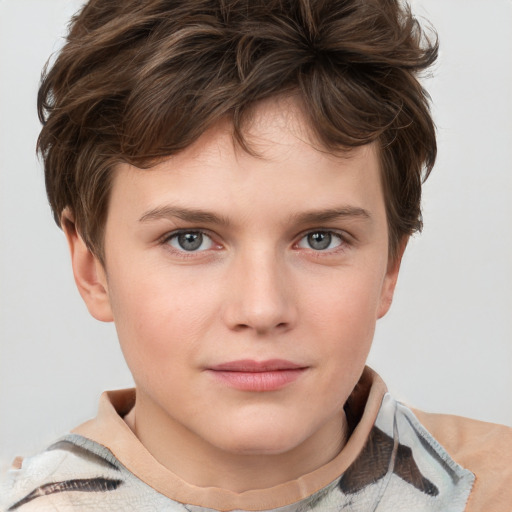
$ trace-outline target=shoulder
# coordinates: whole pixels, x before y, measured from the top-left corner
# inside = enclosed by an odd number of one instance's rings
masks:
[[[412,409],[415,415],[421,423],[444,448],[454,461],[473,472],[476,478],[468,503],[467,512],[485,510],[492,510],[496,512],[509,511],[512,500],[512,428],[500,425],[449,415],[427,413]]]
[[[2,485],[2,504],[7,511],[36,507],[43,510],[45,506],[51,507],[61,503],[68,491],[81,491],[89,493],[103,493],[116,490],[121,484],[120,470],[111,454],[104,448],[89,442],[85,439],[78,436],[66,436],[41,453],[25,459],[17,458]]]
[[[0,510],[27,512],[31,510],[93,510],[97,507],[110,510],[123,510],[131,506],[143,496],[149,504],[159,500],[160,496],[124,468],[108,449],[79,435],[71,434],[63,438],[43,452],[33,457],[15,461],[14,467],[9,471],[0,488],[1,501]]]

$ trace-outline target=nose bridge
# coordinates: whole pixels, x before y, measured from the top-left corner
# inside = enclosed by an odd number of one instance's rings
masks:
[[[291,326],[295,320],[295,307],[292,300],[293,294],[284,259],[269,247],[252,248],[241,253],[235,258],[229,298],[227,313],[230,326],[237,329],[251,329],[259,333],[269,332],[277,328],[284,329]]]

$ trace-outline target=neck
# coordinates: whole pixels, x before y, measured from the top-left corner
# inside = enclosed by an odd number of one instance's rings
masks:
[[[224,449],[209,442],[188,429],[172,418],[150,401],[138,394],[136,405],[125,419],[128,425],[146,448],[157,461],[189,484],[201,487],[215,487],[238,493],[258,489],[266,489],[298,478],[313,471],[326,464],[339,454],[346,442],[348,428],[346,418],[342,409],[339,414],[291,449],[270,453],[260,450],[254,452],[241,449]]]

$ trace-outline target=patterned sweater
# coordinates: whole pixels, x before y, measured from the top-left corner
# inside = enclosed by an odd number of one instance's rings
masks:
[[[214,510],[301,512],[325,511],[378,512],[418,511],[460,512],[482,510],[496,512],[512,511],[512,459],[511,455],[512,435],[507,427],[498,427],[497,435],[505,436],[506,448],[502,463],[497,463],[494,469],[509,468],[504,474],[496,475],[490,487],[484,484],[489,479],[485,470],[483,476],[460,466],[424,427],[412,411],[391,397],[376,374],[367,369],[346,406],[348,417],[360,414],[344,449],[333,461],[300,479],[268,489],[249,491],[237,494],[220,489],[195,487],[181,480],[157,462],[135,437],[122,418],[133,405],[134,395],[132,391],[110,392],[101,399],[99,416],[65,436],[42,453],[24,460],[22,464],[10,471],[1,488],[0,510],[27,512],[34,510],[43,511],[185,511],[196,512]],[[481,429],[487,424],[476,422]]]

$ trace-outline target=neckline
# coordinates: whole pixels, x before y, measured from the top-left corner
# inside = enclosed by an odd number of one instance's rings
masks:
[[[325,465],[297,479],[270,488],[253,490],[237,493],[214,487],[199,487],[186,482],[163,466],[149,453],[122,418],[132,409],[135,402],[135,389],[129,389],[104,392],[100,398],[97,416],[72,431],[104,446],[133,474],[160,493],[177,502],[223,511],[234,510],[259,511],[277,508],[297,502],[313,494],[328,485],[343,473],[354,461],[363,448],[379,411],[383,397],[387,390],[383,380],[367,366],[344,407],[352,430],[345,446],[337,456]]]

